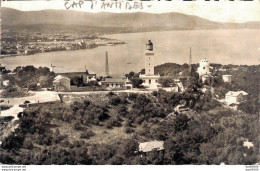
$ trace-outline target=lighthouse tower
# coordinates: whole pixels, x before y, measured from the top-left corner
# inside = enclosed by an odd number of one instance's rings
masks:
[[[145,88],[150,89],[157,89],[158,87],[157,88],[158,83],[157,83],[160,76],[158,75],[154,75],[154,57],[153,44],[150,39],[146,45],[145,58],[145,73],[143,76],[141,73],[139,77],[143,80],[143,84],[142,84]]]
[[[151,41],[150,39],[146,45],[145,60],[145,75],[154,75],[154,56],[153,47],[153,43]]]

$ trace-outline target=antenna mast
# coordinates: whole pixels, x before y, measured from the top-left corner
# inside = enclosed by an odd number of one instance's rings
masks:
[[[105,70],[106,76],[109,76],[109,71],[108,58],[108,54],[106,50],[106,55],[105,66]]]
[[[190,46],[190,51],[189,60],[189,64],[190,74],[191,76],[192,68],[192,50]]]

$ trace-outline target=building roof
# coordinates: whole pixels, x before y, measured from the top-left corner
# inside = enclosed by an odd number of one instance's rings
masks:
[[[253,147],[254,146],[252,142],[250,142],[247,140],[243,142],[243,146],[249,148]]]
[[[53,66],[52,68],[54,73],[58,74],[59,73],[78,73],[82,72],[83,73],[87,73],[87,69],[85,68],[78,68],[74,67],[68,68],[67,66],[67,68],[59,66]],[[88,74],[94,74],[91,70],[91,73]]]
[[[59,75],[55,77],[54,80],[55,81],[59,81],[61,79],[65,79],[69,80],[71,79],[67,77],[62,75]]]
[[[151,141],[149,142],[139,143],[139,151],[142,152],[149,152],[155,150],[157,151],[164,150],[163,144],[165,143],[162,141]]]
[[[244,91],[238,91],[244,95],[248,95],[248,93]]]
[[[124,83],[128,80],[124,78],[105,78],[105,81],[103,82],[107,82],[118,83]]]
[[[249,94],[244,91],[228,91],[230,92],[226,93],[226,96],[235,96],[235,97],[240,95],[240,94],[244,95],[248,95]]]

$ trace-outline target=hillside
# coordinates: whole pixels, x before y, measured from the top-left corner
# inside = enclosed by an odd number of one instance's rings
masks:
[[[37,31],[37,30],[44,31],[49,31],[50,28],[60,31],[67,30],[75,30],[84,31],[85,28],[99,28],[99,32],[105,30],[108,28],[113,28],[112,32],[116,31],[121,32],[153,31],[177,30],[196,29],[219,29],[230,28],[234,29],[245,28],[260,28],[260,22],[250,22],[241,24],[233,23],[219,23],[211,21],[194,16],[177,13],[165,13],[161,14],[141,13],[102,13],[96,14],[76,11],[56,10],[28,11],[25,12],[8,8],[1,8],[2,18],[2,29],[11,29],[15,31],[17,30],[22,31],[20,30]]]

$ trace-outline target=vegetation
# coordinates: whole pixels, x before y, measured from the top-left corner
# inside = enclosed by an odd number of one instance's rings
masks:
[[[188,76],[185,82],[185,91],[181,93],[177,92],[156,91],[150,94],[146,93],[117,93],[111,92],[105,95],[87,95],[83,98],[76,98],[61,104],[47,104],[34,107],[28,107],[19,118],[19,126],[15,131],[2,141],[0,162],[4,164],[125,164],[217,164],[223,163],[228,164],[243,164],[248,165],[259,162],[258,152],[259,148],[258,110],[256,98],[253,92],[257,92],[257,86],[250,75],[243,83],[240,76],[236,76],[231,84],[224,83],[220,77],[216,76],[213,80],[213,87],[216,93],[220,92],[219,97],[227,91],[239,89],[247,91],[252,98],[238,106],[238,110],[230,109],[219,102],[209,87],[203,93],[202,89],[207,85],[195,76]],[[141,156],[138,150],[138,142],[146,142],[154,140],[164,141],[164,153],[153,151]],[[249,148],[244,146],[244,141],[252,142],[254,146]],[[253,69],[248,69],[243,72],[252,73]],[[176,109],[184,107],[188,110],[182,111]],[[243,87],[246,83],[250,89]],[[257,81],[259,76],[254,75]],[[218,91],[223,87],[224,91]]]
[[[14,86],[10,85],[10,86],[5,87],[1,93],[1,97],[4,98],[16,98],[29,96],[30,94],[24,90],[23,90],[19,87],[18,86]]]
[[[11,88],[13,86],[17,86],[21,88],[33,89],[37,89],[39,87],[44,88],[48,88],[52,86],[52,82],[54,78],[54,73],[52,72],[50,72],[49,68],[46,67],[42,67],[36,68],[33,66],[28,66],[24,67],[18,67],[12,71],[16,74],[7,74],[3,75],[3,79],[5,80],[9,80]]]
[[[133,86],[133,88],[140,88],[143,86],[141,84],[143,83],[142,79],[139,78],[139,74],[141,73],[134,73],[132,70],[130,73],[125,75],[131,82]]]
[[[158,81],[159,85],[160,84],[164,87],[170,87],[175,85],[173,77],[172,77],[166,76],[168,77],[160,77]]]
[[[19,126],[14,133],[4,140],[1,146],[1,154],[0,163],[33,164],[219,164],[223,162],[227,164],[253,164],[257,162],[257,138],[258,134],[257,125],[257,115],[237,112],[222,107],[216,102],[210,98],[212,94],[202,93],[195,87],[200,85],[196,82],[195,86],[191,87],[183,93],[161,91],[150,94],[133,94],[121,93],[118,95],[111,92],[107,101],[92,102],[87,100],[78,100],[70,103],[42,105],[38,107],[30,107],[25,110],[24,114],[20,117]],[[157,139],[164,141],[165,153],[159,154],[155,151],[148,154],[141,158],[139,153],[135,153],[138,149],[138,143]],[[177,113],[172,117],[165,117],[178,105],[186,105],[191,110],[181,113]],[[253,148],[247,148],[242,145],[246,138],[256,146]],[[107,135],[108,139],[105,143],[97,141],[100,137],[103,141]],[[115,137],[119,135],[123,137],[119,141]],[[67,132],[73,128],[71,135]]]

